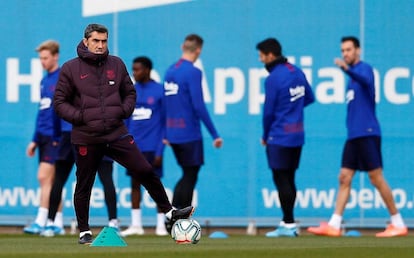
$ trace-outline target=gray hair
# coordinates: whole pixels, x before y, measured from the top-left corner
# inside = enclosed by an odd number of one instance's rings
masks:
[[[92,32],[104,33],[108,34],[108,30],[104,25],[98,24],[89,24],[85,29],[84,34],[84,38],[88,39],[89,38],[91,37]]]

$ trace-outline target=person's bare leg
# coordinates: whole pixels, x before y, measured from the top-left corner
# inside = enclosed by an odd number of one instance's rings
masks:
[[[351,189],[351,183],[356,171],[352,169],[346,168],[341,168],[339,175],[339,182],[338,193],[337,193],[335,209],[328,223],[322,223],[317,227],[309,227],[308,232],[318,235],[333,236],[337,237],[341,235],[340,229],[342,220],[342,216],[344,212],[345,207],[348,201]]]
[[[383,175],[382,167],[369,171],[369,177],[372,184],[377,189],[381,196],[391,216],[391,224],[387,226],[385,230],[376,234],[377,237],[385,237],[404,236],[408,234],[407,228],[396,206],[392,193],[391,189],[385,179]]]
[[[351,188],[352,180],[355,174],[355,170],[347,168],[341,168],[339,176],[339,185],[334,214],[336,214],[342,216],[346,205],[348,201],[350,193]]]
[[[40,186],[41,190],[40,201],[40,207],[42,207],[48,209],[49,207],[49,203],[50,193],[54,178],[55,170],[55,166],[52,164],[44,162],[40,162],[38,172],[38,179]]]
[[[125,237],[131,235],[142,235],[145,233],[142,224],[142,216],[140,207],[141,197],[141,186],[140,181],[136,179],[131,177],[131,203],[132,207],[131,212],[131,225],[125,230],[121,232],[121,235]]]
[[[47,226],[46,225],[48,213],[50,194],[54,178],[55,172],[55,165],[45,162],[40,162],[38,169],[38,175],[37,177],[39,182],[40,188],[40,202],[38,212],[35,221],[35,223],[41,227]]]
[[[393,196],[392,197],[392,192],[390,188],[383,175],[382,168],[378,168],[373,170],[369,171],[368,175],[371,182],[373,186],[377,189],[381,196],[388,210],[391,215],[394,215],[398,213]]]

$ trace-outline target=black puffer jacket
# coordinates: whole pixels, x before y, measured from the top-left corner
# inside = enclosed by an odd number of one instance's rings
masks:
[[[53,104],[56,111],[59,116],[73,125],[72,134],[72,142],[76,144],[94,144],[111,142],[128,133],[127,129],[123,121],[131,115],[135,107],[136,93],[132,82],[124,64],[120,58],[109,55],[107,51],[105,54],[96,54],[89,52],[81,40],[77,48],[78,57],[66,62],[62,67],[56,89]]]

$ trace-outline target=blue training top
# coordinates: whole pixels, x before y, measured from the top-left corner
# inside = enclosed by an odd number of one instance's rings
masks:
[[[55,113],[52,105],[55,89],[58,79],[60,71],[60,67],[57,70],[47,74],[42,78],[41,83],[41,88],[39,108],[37,115],[35,132],[32,141],[34,142],[38,142],[38,135],[49,136],[54,137],[54,121]]]
[[[194,67],[193,63],[187,60],[181,59],[178,62],[170,66],[165,75],[164,85],[166,100],[166,116],[167,120],[166,129],[166,139],[172,143],[183,143],[202,139],[200,120],[203,122],[213,139],[220,138],[208,113],[203,97],[202,86],[202,72],[198,68]]]
[[[304,107],[314,102],[314,96],[310,86],[303,72],[297,67],[283,60],[268,68],[270,73],[265,82],[265,100],[263,110],[263,134],[262,139],[268,144],[272,144],[289,147],[296,147],[304,145]]]
[[[347,88],[346,100],[348,104],[347,111],[347,117],[346,121],[348,133],[348,139],[352,139],[360,137],[371,136],[380,136],[381,134],[379,123],[376,116],[375,105],[375,87],[373,70],[371,66],[364,62],[361,61],[350,67],[346,72],[350,78]]]
[[[142,152],[155,152],[155,156],[161,156],[164,149],[164,145],[162,141],[165,133],[165,121],[164,98],[164,90],[162,85],[152,80],[143,84],[136,82],[135,87],[137,94],[137,99],[134,111],[131,117],[126,122],[129,131],[134,138],[137,145]]]

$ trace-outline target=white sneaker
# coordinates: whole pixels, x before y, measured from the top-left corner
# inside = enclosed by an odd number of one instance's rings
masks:
[[[144,235],[144,229],[142,227],[138,226],[130,226],[130,227],[123,231],[120,232],[121,236],[126,237],[126,236],[135,235]]]
[[[108,226],[117,230],[119,230],[119,220],[117,219],[112,219],[108,222]]]
[[[164,236],[168,235],[168,233],[166,229],[164,224],[160,225],[157,225],[155,230],[155,234],[158,236]]]
[[[49,226],[45,227],[45,231],[44,229],[40,234],[40,236],[49,237],[53,237],[55,236],[54,227],[55,226]]]

